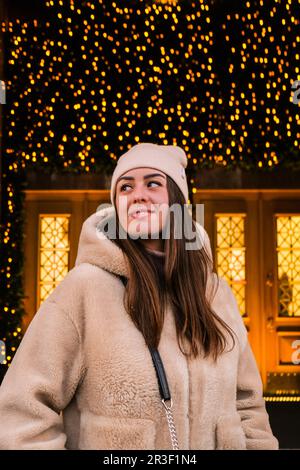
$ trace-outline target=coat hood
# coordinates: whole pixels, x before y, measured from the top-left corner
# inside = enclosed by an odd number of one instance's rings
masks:
[[[102,208],[94,213],[84,221],[79,240],[77,258],[76,256],[75,266],[85,263],[93,264],[114,274],[129,277],[129,262],[126,256],[120,247],[110,239],[110,233],[107,229],[107,225],[110,221],[110,226],[113,230],[116,218],[115,207],[111,206],[106,208]],[[212,263],[212,252],[208,235],[202,225],[196,222],[197,232],[199,234],[201,243],[203,243]],[[209,269],[212,271],[212,264]]]

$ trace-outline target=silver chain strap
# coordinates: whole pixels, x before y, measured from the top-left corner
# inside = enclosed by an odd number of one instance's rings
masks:
[[[162,399],[162,402],[164,406],[166,413],[169,430],[171,439],[172,445],[173,450],[179,450],[177,435],[174,420],[172,408],[173,406],[172,398],[170,401],[170,406],[167,405],[164,399]]]

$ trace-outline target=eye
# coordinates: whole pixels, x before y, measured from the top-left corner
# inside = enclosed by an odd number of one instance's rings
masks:
[[[127,186],[131,188],[132,187],[128,184],[127,183],[123,184],[120,188],[120,192],[124,191]],[[148,185],[153,184],[155,184],[159,186],[163,186],[162,185],[160,182],[156,181],[150,181],[149,180]]]
[[[149,184],[153,183],[159,185],[157,186],[162,186],[160,182],[155,181],[151,181],[147,184]]]
[[[128,184],[124,184],[120,187],[120,191],[123,191],[125,187],[129,186],[130,188],[130,185]]]

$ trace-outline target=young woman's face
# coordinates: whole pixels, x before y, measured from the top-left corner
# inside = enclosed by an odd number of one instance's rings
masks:
[[[116,186],[116,207],[121,225],[128,234],[137,236],[141,235],[143,239],[150,239],[155,235],[159,234],[165,225],[167,217],[169,200],[166,175],[162,172],[158,170],[150,168],[136,168],[124,173],[118,180]]]

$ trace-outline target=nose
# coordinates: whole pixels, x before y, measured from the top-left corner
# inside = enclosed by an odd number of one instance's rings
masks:
[[[138,203],[141,201],[146,201],[149,199],[145,191],[143,186],[139,186],[137,185],[134,189],[133,194],[132,192],[133,201],[134,203]]]

